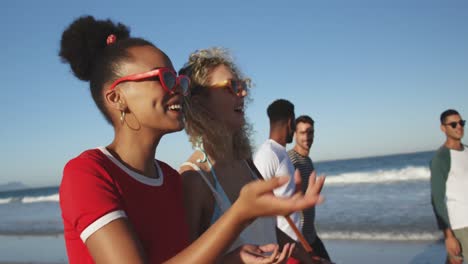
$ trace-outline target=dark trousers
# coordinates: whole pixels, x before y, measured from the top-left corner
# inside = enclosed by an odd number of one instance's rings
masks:
[[[330,261],[330,258],[326,249],[323,243],[319,237],[317,235],[316,238],[312,243],[309,242],[313,250],[313,255],[315,255],[320,256],[320,257]]]

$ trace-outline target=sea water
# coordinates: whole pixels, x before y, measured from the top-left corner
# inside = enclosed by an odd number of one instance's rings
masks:
[[[319,235],[324,239],[391,240],[435,240],[441,238],[441,233],[437,229],[435,219],[430,202],[430,180],[429,162],[435,152],[421,152],[416,153],[333,161],[315,162],[317,173],[326,175],[326,182],[322,192],[325,197],[325,202],[316,208],[316,224]],[[46,235],[63,233],[63,228],[59,203],[58,186],[0,192],[0,234]]]
[[[325,239],[392,240],[433,240],[441,238],[441,233],[437,228],[436,222],[430,200],[430,175],[429,164],[434,152],[421,152],[417,153],[393,155],[388,156],[321,162],[315,163],[316,171],[327,176],[323,191],[326,201],[316,209],[316,225],[320,236]]]

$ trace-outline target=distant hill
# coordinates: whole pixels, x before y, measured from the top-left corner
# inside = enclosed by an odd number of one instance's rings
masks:
[[[6,191],[17,190],[30,188],[30,187],[20,182],[9,182],[5,184],[0,184],[0,192],[2,191]]]

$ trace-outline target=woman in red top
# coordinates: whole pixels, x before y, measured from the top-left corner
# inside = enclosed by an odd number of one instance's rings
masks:
[[[121,24],[114,24],[111,20],[99,21],[90,16],[77,19],[63,32],[61,43],[60,57],[70,65],[76,77],[89,82],[92,96],[101,112],[114,129],[114,140],[109,145],[86,151],[66,164],[60,189],[60,198],[67,251],[71,263],[213,263],[248,224],[257,217],[268,215],[285,215],[314,205],[322,198],[319,194],[323,182],[322,178],[312,183],[306,195],[298,194],[288,199],[276,198],[270,191],[286,182],[286,177],[264,182],[257,181],[245,186],[236,202],[221,218],[198,239],[189,245],[182,200],[180,175],[165,163],[154,159],[157,146],[163,135],[182,130],[183,122],[181,113],[183,94],[188,93],[189,81],[185,76],[177,76],[167,55],[151,43],[143,39],[130,37],[128,28]],[[273,262],[268,258],[258,256],[262,261]],[[274,257],[285,257],[275,252]]]

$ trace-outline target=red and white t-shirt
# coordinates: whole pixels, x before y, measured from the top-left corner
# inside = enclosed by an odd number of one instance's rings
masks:
[[[68,162],[64,169],[63,177],[60,187],[60,203],[64,225],[64,233],[69,263],[94,263],[92,258],[85,244],[86,239],[99,229],[115,219],[126,217],[135,231],[144,249],[150,263],[160,263],[175,255],[189,245],[188,231],[183,204],[181,175],[168,165],[160,161],[155,161],[160,177],[156,179],[149,178],[128,169],[108,152],[104,147],[88,150]]]

